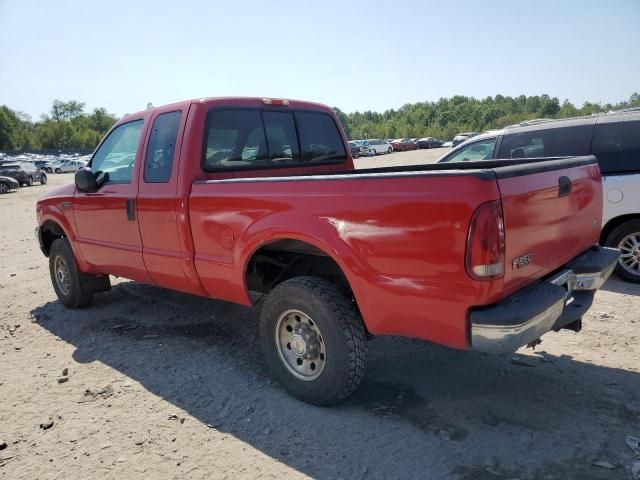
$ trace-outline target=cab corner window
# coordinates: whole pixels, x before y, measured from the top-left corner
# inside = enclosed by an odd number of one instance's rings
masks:
[[[136,120],[117,126],[109,135],[100,146],[94,155],[91,161],[91,168],[94,173],[101,172],[108,174],[108,183],[130,183],[132,179],[132,173],[143,124],[143,120]]]
[[[175,111],[161,114],[155,119],[150,137],[146,155],[144,177],[145,182],[150,183],[166,183],[170,181],[174,161],[176,141],[181,117],[181,111]]]
[[[318,112],[296,112],[296,119],[300,139],[301,161],[305,163],[309,162],[318,163],[342,161],[346,159],[346,154],[342,140],[338,130],[331,116]]]

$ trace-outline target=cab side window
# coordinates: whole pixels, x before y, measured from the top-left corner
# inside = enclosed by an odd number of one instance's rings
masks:
[[[115,128],[103,142],[95,153],[91,161],[91,170],[95,173],[99,172],[108,173],[109,177],[108,183],[131,183],[133,168],[143,125],[143,120],[137,120],[120,125]]]
[[[490,160],[492,157],[496,142],[496,138],[490,138],[467,145],[463,147],[458,151],[449,157],[443,160],[443,162],[456,162],[479,161]]]
[[[160,114],[155,120],[150,137],[146,155],[144,178],[145,182],[150,183],[167,183],[171,177],[175,154],[175,148],[181,116],[181,111]]]

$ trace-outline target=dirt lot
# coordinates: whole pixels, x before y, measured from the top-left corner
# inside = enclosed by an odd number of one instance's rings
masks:
[[[98,297],[92,307],[78,311],[66,310],[57,302],[50,282],[46,259],[40,254],[33,236],[35,200],[47,189],[72,180],[72,175],[50,175],[50,185],[33,187],[0,197],[2,261],[0,265],[0,444],[0,479],[141,478],[319,478],[323,479],[398,478],[490,480],[525,479],[627,479],[634,456],[625,443],[626,435],[640,435],[640,287],[612,279],[598,295],[581,333],[549,333],[534,353],[530,350],[500,357],[452,350],[409,339],[380,337],[371,341],[366,380],[353,397],[334,409],[315,408],[292,399],[273,383],[263,364],[256,336],[257,311],[218,301],[192,297],[126,281],[115,281],[112,291]],[[358,164],[406,163],[435,154],[427,150],[359,160]],[[59,383],[66,368],[68,381]]]

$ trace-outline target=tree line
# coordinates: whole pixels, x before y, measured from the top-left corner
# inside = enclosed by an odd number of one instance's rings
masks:
[[[405,105],[398,110],[390,109],[382,113],[370,111],[346,113],[338,108],[333,108],[349,138],[367,138],[434,137],[451,140],[458,132],[471,131],[481,132],[536,118],[560,118],[591,114],[640,106],[640,94],[634,93],[626,100],[616,104],[584,103],[581,107],[577,107],[567,100],[561,103],[558,98],[545,95],[511,97],[500,95],[480,99],[464,96],[455,96],[432,102],[421,102]],[[93,149],[118,118],[103,108],[96,108],[90,113],[86,112],[84,103],[73,100],[67,101],[55,100],[49,113],[34,122],[28,115],[5,106],[0,106],[0,151],[13,151]]]
[[[42,115],[39,121],[33,121],[28,115],[5,106],[0,106],[0,151],[16,151],[93,149],[118,118],[103,108],[96,108],[90,113],[85,112],[85,104],[74,100],[68,101],[55,100],[49,114]]]
[[[337,108],[333,108],[344,128],[349,139],[375,138],[434,137],[448,140],[453,138],[457,133],[469,131],[481,132],[537,118],[564,118],[636,107],[640,107],[640,94],[634,92],[628,100],[613,104],[604,104],[587,102],[578,108],[566,99],[561,104],[557,97],[551,97],[547,95],[514,97],[499,95],[482,99],[464,96],[456,96],[449,98],[442,98],[434,102],[422,102],[405,105],[397,110],[392,109],[381,113],[371,111],[346,113]]]

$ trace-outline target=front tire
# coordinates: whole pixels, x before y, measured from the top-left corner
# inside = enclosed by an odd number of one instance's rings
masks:
[[[70,245],[66,238],[57,238],[52,244],[49,257],[49,265],[51,278],[54,289],[61,303],[69,308],[75,309],[85,307],[91,303],[93,295],[86,293],[82,287],[82,275],[77,266],[76,260]]]
[[[391,149],[390,147],[387,151],[387,154],[391,154],[393,151],[392,147]]]
[[[43,173],[41,174],[40,183],[42,185],[46,185],[48,180],[47,175]]]
[[[55,171],[56,174],[61,174],[62,172],[60,168],[56,168]]]
[[[608,236],[604,245],[620,250],[622,254],[617,263],[615,269],[616,274],[625,280],[636,283],[640,283],[640,220],[630,220],[616,227]]]
[[[315,277],[296,277],[282,283],[272,290],[265,300],[260,317],[260,331],[263,350],[267,364],[282,386],[293,396],[308,403],[321,406],[331,405],[341,401],[355,390],[364,377],[367,348],[366,331],[353,301],[347,298],[331,283]]]
[[[4,183],[0,183],[0,194],[4,194],[9,192],[9,186]]]

